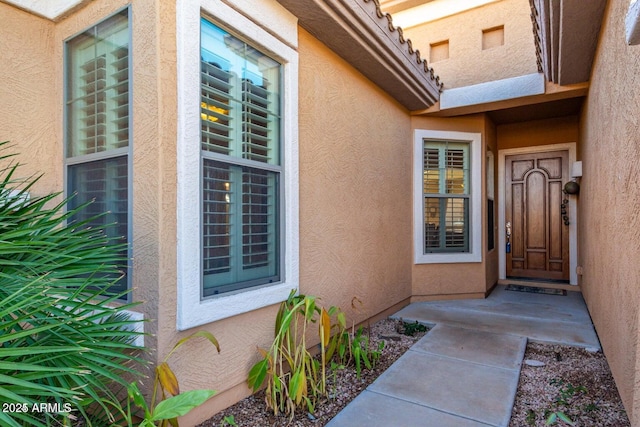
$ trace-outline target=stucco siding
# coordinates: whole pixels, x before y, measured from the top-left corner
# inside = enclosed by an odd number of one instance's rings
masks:
[[[488,276],[486,269],[486,202],[485,175],[483,166],[481,185],[483,194],[481,223],[472,225],[482,227],[482,240],[481,244],[482,256],[482,262],[464,263],[424,264],[412,264],[412,300],[472,297],[483,297],[486,293]],[[478,114],[461,118],[452,118],[442,119],[416,116],[412,118],[412,129],[421,129],[478,133],[482,134],[482,159],[486,154],[486,122],[488,118],[482,114]],[[486,164],[483,159],[482,164]]]
[[[434,69],[447,89],[525,75],[537,72],[535,49],[529,4],[522,0],[503,0],[430,22],[405,29],[405,35],[409,37]],[[483,30],[492,29],[503,25],[504,44],[483,50]],[[431,59],[430,46],[448,40],[448,58],[435,61]]]
[[[59,49],[55,37],[54,24],[44,19],[34,16],[0,2],[0,22],[2,22],[2,37],[0,37],[0,58],[3,64],[0,73],[0,141],[9,141],[13,147],[10,153],[18,153],[16,160],[24,165],[19,172],[24,176],[35,174],[44,174],[37,185],[32,188],[32,196],[39,196],[60,191],[62,187],[62,147],[59,142],[62,138],[62,100],[61,96],[62,84],[61,73],[62,65],[58,60]]]
[[[320,296],[325,304],[338,305],[347,311],[350,320],[361,321],[411,297],[411,147],[410,119],[406,110],[305,31],[300,29],[300,231],[301,292]],[[355,297],[361,301],[352,310],[351,302]]]
[[[638,312],[640,293],[638,282],[640,275],[640,211],[637,204],[640,199],[639,177],[640,150],[638,146],[640,99],[638,72],[640,68],[640,46],[626,46],[624,21],[629,2],[615,1],[608,3],[592,73],[590,90],[581,120],[581,148],[583,164],[583,175],[579,199],[580,219],[579,227],[581,244],[580,262],[584,269],[581,286],[596,328],[623,401],[633,425],[640,425],[640,395],[637,391],[640,384],[638,353]]]
[[[498,148],[499,150],[565,143],[577,143],[579,138],[579,123],[577,115],[557,118],[499,125],[497,128]]]

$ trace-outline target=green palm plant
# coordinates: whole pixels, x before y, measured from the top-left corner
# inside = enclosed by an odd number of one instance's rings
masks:
[[[66,211],[69,199],[58,202],[60,194],[52,194],[41,197],[28,197],[38,177],[17,178],[18,164],[13,159],[6,141],[0,143],[0,401],[9,411],[0,411],[0,424],[10,426],[71,425],[75,416],[83,416],[89,425],[106,425],[115,422],[114,415],[125,412],[126,389],[131,380],[140,377],[139,370],[146,364],[133,340],[140,335],[138,321],[131,319],[126,311],[136,304],[123,304],[120,299],[124,294],[109,294],[108,289],[116,283],[127,260],[124,256],[126,246],[106,236],[105,227],[95,226],[96,218],[73,221],[86,205]],[[58,411],[43,412],[35,410],[43,402]]]

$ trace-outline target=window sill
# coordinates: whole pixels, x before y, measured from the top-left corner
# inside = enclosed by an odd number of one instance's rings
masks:
[[[472,253],[433,253],[431,254],[423,254],[417,255],[415,260],[415,264],[426,264],[449,263],[473,263],[482,261],[480,254]]]
[[[180,331],[237,315],[249,312],[285,301],[293,289],[298,289],[287,282],[229,294],[218,295],[204,300],[197,298],[188,297],[191,293],[184,292],[180,294],[183,298],[179,298],[178,308],[177,327]]]
[[[136,325],[132,330],[136,332],[144,333],[144,313],[136,312],[128,310],[123,310],[128,315],[131,320],[137,321]],[[144,347],[144,335],[138,335],[132,344],[138,347]]]

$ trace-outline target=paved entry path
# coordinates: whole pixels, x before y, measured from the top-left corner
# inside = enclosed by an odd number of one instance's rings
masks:
[[[487,299],[428,302],[412,303],[391,317],[411,322],[417,321],[434,327],[330,422],[326,427],[436,427],[507,426],[511,415],[527,340],[585,347],[599,349],[600,345],[585,304],[580,292],[568,292],[566,296],[525,293],[505,290],[505,286],[498,286]]]

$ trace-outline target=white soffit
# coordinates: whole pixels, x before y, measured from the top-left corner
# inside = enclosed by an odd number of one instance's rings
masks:
[[[545,94],[545,79],[543,73],[536,73],[527,75],[489,82],[468,86],[443,90],[441,94],[440,99],[440,110],[480,104],[514,99],[527,96]]]
[[[474,8],[478,7],[501,0],[436,0],[419,6],[398,12],[393,13],[393,23],[405,29],[411,27],[446,17]]]
[[[86,1],[87,0],[0,0],[6,3],[10,4],[27,11],[44,17],[51,20],[55,20],[59,17],[75,7]]]

